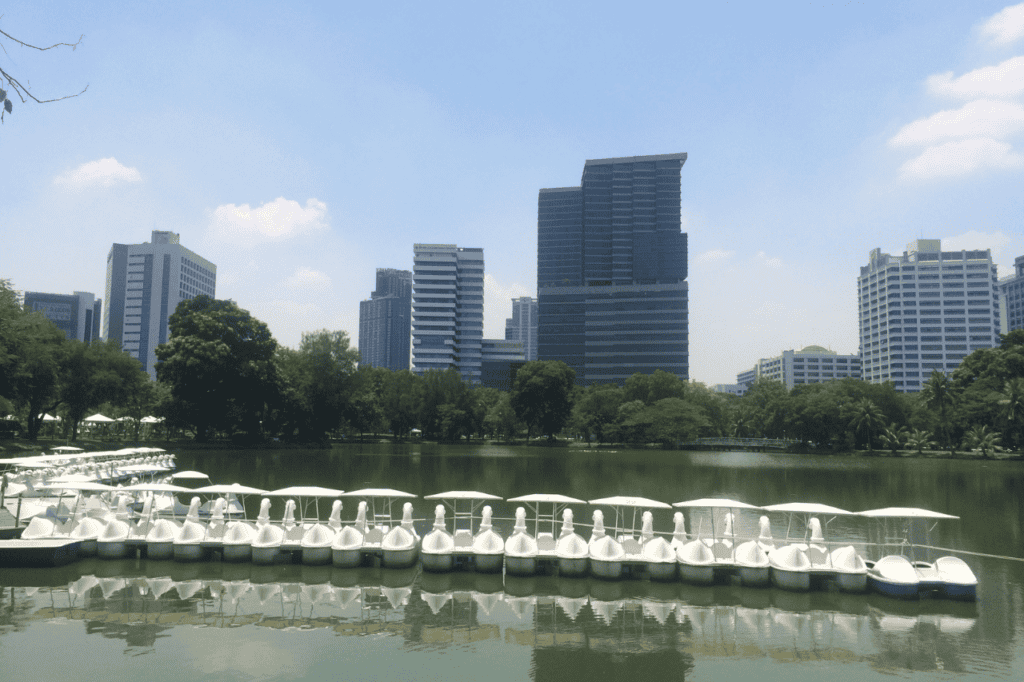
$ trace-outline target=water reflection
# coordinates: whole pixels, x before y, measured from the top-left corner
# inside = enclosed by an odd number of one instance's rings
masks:
[[[968,671],[964,650],[978,646],[978,606],[944,601],[897,602],[880,597],[834,593],[789,593],[772,589],[754,590],[729,586],[697,587],[684,585],[541,577],[519,578],[467,573],[421,574],[417,569],[391,571],[369,568],[347,570],[286,565],[266,567],[117,562],[123,573],[111,575],[110,562],[78,563],[80,571],[59,584],[55,575],[43,586],[6,587],[0,611],[0,634],[40,623],[84,622],[86,634],[121,640],[136,654],[154,649],[178,627],[265,628],[272,630],[322,630],[339,637],[378,635],[399,638],[406,648],[445,650],[488,643],[532,649],[534,677],[561,676],[567,665],[596,679],[611,679],[629,670],[682,676],[702,659],[863,662],[880,671],[919,670]]]

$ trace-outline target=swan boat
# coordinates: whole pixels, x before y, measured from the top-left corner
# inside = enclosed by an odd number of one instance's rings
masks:
[[[580,535],[574,532],[573,513],[569,507],[562,511],[562,528],[556,544],[556,554],[558,558],[559,575],[567,577],[582,577],[586,575],[589,568],[589,545]]]
[[[881,557],[878,561],[868,562],[868,581],[873,589],[888,596],[904,598],[915,598],[923,592],[937,591],[947,598],[971,601],[976,599],[977,578],[971,569],[961,558],[950,556],[941,557],[932,562],[916,559],[915,546],[910,540],[914,522],[919,521],[924,524],[925,546],[930,547],[929,535],[935,524],[928,528],[927,523],[960,518],[956,516],[919,508],[891,507],[860,512],[859,516],[878,519],[882,527],[882,547],[888,546],[890,539],[897,541],[901,547],[909,545],[911,555],[909,559],[901,554],[892,554]],[[888,523],[889,519],[901,522],[903,533],[890,538]]]
[[[677,569],[675,553],[670,551],[670,546],[662,547],[654,536],[652,527],[649,537],[645,538],[637,524],[639,511],[642,526],[643,513],[655,509],[672,509],[671,505],[644,497],[628,496],[614,496],[589,501],[589,505],[604,505],[614,509],[615,520],[611,528],[615,534],[614,541],[621,546],[622,554],[620,559],[613,545],[604,540],[591,545],[591,567],[597,577],[613,577],[615,562],[619,563],[622,571],[638,579],[645,571],[650,575],[665,579],[670,573],[673,578]],[[656,543],[649,555],[645,556],[644,548],[647,542]],[[605,568],[609,569],[607,576],[598,574]],[[602,562],[610,565],[605,567],[600,566]],[[668,544],[662,537],[661,542]],[[630,521],[627,527],[627,517]]]
[[[816,503],[793,502],[762,507],[765,511],[786,513],[788,517],[786,545],[769,553],[773,583],[778,587],[794,591],[805,591],[811,588],[811,580],[833,579],[841,590],[849,592],[862,592],[866,589],[867,577],[867,566],[852,544],[830,550],[818,516],[827,518],[826,525],[837,516],[854,514],[848,511],[827,505]],[[793,519],[798,516],[804,519],[805,535],[802,542],[791,542]]]
[[[251,560],[254,565],[268,565],[274,563],[289,532],[294,534],[296,502],[292,499],[286,500],[284,514],[280,525],[273,524],[270,517],[271,500],[265,496],[261,501],[260,513],[257,518],[257,531],[251,542]]]
[[[435,567],[430,570],[445,570],[471,568],[480,572],[494,572],[502,570],[504,555],[504,541],[491,527],[489,506],[485,506],[486,502],[503,500],[499,496],[477,491],[450,491],[424,496],[425,500],[438,501],[453,512],[451,558],[450,562],[437,555],[446,550],[447,543],[437,537],[432,550]],[[481,506],[488,510],[488,520],[485,528]],[[450,565],[450,569],[439,569],[441,565]]]
[[[297,518],[283,521],[285,534],[280,547],[280,551],[301,552],[302,563],[309,565],[323,565],[331,562],[331,547],[337,532],[329,523],[325,523],[321,520],[320,501],[337,498],[343,494],[343,490],[314,486],[293,486],[265,493],[264,497],[288,498],[295,501]],[[341,506],[338,510],[340,515]]]
[[[724,580],[734,572],[738,574],[741,582],[746,585],[766,585],[769,577],[769,563],[767,554],[755,540],[736,546],[736,514],[746,510],[756,510],[761,509],[751,504],[725,498],[703,498],[676,503],[672,507],[689,510],[700,509],[710,509],[711,538],[703,537],[703,514],[698,523],[694,523],[694,513],[690,511],[690,527],[694,534],[694,539],[678,546],[676,554],[680,565],[680,573],[687,581],[702,584]],[[719,533],[720,522],[724,528]],[[686,528],[682,528],[684,538]],[[741,546],[744,551],[738,552]]]
[[[397,526],[403,530],[396,532],[385,546],[384,538],[396,528],[392,513],[394,501],[415,498],[414,494],[387,488],[368,488],[342,493],[338,497],[359,499],[356,523],[338,532],[332,545],[332,564],[341,567],[356,567],[368,556],[379,557],[384,566],[396,567],[408,564],[410,555],[415,556],[418,540],[412,527],[411,508],[408,527]],[[361,539],[349,532],[350,528],[360,534]]]
[[[211,499],[200,506],[200,517],[203,512],[203,507],[209,508],[219,500],[224,501],[223,520],[212,518],[201,544],[204,550],[221,552],[221,560],[229,562],[249,561],[251,557],[251,544],[256,532],[256,524],[246,518],[245,503],[248,496],[265,494],[269,491],[236,483],[230,484],[216,484],[193,489],[193,493],[211,496]],[[240,509],[242,513],[232,513],[232,509]]]
[[[203,549],[201,544],[207,532],[207,525],[199,520],[199,510],[201,503],[200,497],[193,495],[186,516],[172,543],[173,558],[177,561],[197,561],[203,558]]]
[[[536,572],[549,573],[556,565],[561,566],[561,557],[558,553],[557,538],[563,524],[558,521],[560,513],[572,504],[587,504],[583,500],[559,494],[538,493],[509,498],[508,502],[522,503],[533,516],[532,524],[528,522],[520,533],[520,537],[512,552],[526,552],[523,556],[524,561],[518,562],[524,572],[517,575],[527,575]],[[535,544],[536,552],[533,556],[533,568],[529,569],[531,548]],[[506,566],[508,562],[510,537],[506,544]],[[529,533],[529,525],[533,526],[533,534]],[[514,528],[513,537],[518,532]]]

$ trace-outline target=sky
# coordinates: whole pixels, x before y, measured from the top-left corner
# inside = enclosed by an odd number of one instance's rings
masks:
[[[152,229],[179,232],[183,245],[217,265],[217,298],[230,298],[265,322],[281,345],[296,347],[305,331],[341,329],[357,344],[359,301],[369,298],[379,266],[412,270],[413,243],[440,243],[485,249],[485,338],[502,338],[513,296],[536,296],[537,196],[540,188],[579,185],[585,159],[688,152],[681,174],[682,226],[689,239],[690,379],[729,384],[759,359],[815,343],[845,354],[858,352],[856,280],[873,247],[897,255],[915,238],[942,238],[944,250],[989,248],[1005,276],[1024,247],[1024,6],[993,2],[689,3],[681,2],[359,3],[15,2],[5,3],[0,30],[34,45],[81,41],[76,47],[37,52],[3,39],[0,66],[44,100],[88,90],[78,97],[47,104],[15,102],[0,126],[0,275],[22,290],[103,295],[110,245],[148,242]]]

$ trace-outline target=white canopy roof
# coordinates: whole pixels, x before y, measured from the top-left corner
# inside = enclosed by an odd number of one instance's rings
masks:
[[[40,458],[30,457],[24,458],[10,458],[0,459],[0,464],[9,464],[26,468],[46,468],[54,465],[50,462],[44,461]]]
[[[540,493],[525,495],[508,499],[508,501],[513,502],[544,503],[569,504],[587,504],[582,500],[558,494],[546,494]]]
[[[960,517],[939,512],[918,508],[896,507],[885,508],[858,512],[857,515],[878,518],[921,518],[944,519],[958,519]]]
[[[69,481],[63,482],[49,483],[41,487],[46,489],[59,490],[101,491],[112,491],[117,489],[111,486],[93,481]]]
[[[701,499],[679,502],[671,506],[679,508],[698,507],[724,508],[741,509],[759,509],[761,508],[747,503],[724,498],[703,498]]]
[[[113,422],[114,420],[101,414],[102,413],[97,413],[82,420],[85,422]]]
[[[172,479],[209,479],[208,475],[204,473],[196,471],[183,471],[179,472],[172,473]]]
[[[634,507],[642,507],[671,509],[671,505],[663,502],[652,500],[647,498],[631,496],[615,496],[594,500],[590,500],[588,504],[595,505],[623,506]]]
[[[418,496],[409,493],[387,488],[368,488],[364,489],[343,493],[339,496],[352,497],[387,497],[414,498]]]
[[[98,477],[85,474],[74,474],[66,474],[54,477],[49,482],[56,483],[80,482],[83,481],[96,481]]]
[[[343,494],[343,490],[332,489],[316,486],[294,486],[286,488],[262,493],[266,496],[316,497],[337,497]]]
[[[51,451],[57,453],[64,453],[85,452],[82,448],[71,446],[63,445],[65,446],[56,446],[51,448]]]
[[[449,491],[447,492],[424,496],[425,500],[445,499],[464,500],[502,500],[503,498],[492,494],[474,491]]]
[[[765,506],[761,508],[767,511],[776,511],[798,513],[821,514],[830,514],[851,515],[855,513],[827,505],[816,503],[812,503],[792,502]]]
[[[44,414],[42,421],[46,422],[53,421],[61,421],[61,418],[59,416],[55,416],[48,414]]]
[[[139,483],[123,487],[121,490],[132,491],[143,491],[164,492],[179,493],[177,492],[191,493],[200,492],[199,490],[195,490],[171,484],[154,482],[148,483]]]
[[[234,494],[238,495],[257,494],[267,494],[266,490],[246,486],[236,483],[229,484],[216,484],[189,490],[190,492],[197,493],[224,494]]]

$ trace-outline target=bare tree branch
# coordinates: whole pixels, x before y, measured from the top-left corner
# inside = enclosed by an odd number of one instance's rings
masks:
[[[18,96],[22,103],[26,102],[26,96],[37,103],[48,103],[76,97],[86,92],[89,86],[88,84],[78,93],[50,99],[39,99],[30,90],[30,82],[26,81],[29,86],[24,85],[0,67],[0,85],[5,80],[8,85]],[[27,43],[10,35],[4,31],[0,30],[0,35],[22,46],[41,51],[47,51],[62,46],[70,47],[74,51],[84,38],[84,33],[75,44],[61,42],[45,47],[41,47]],[[4,115],[11,112],[11,102],[4,89],[0,86],[0,122],[3,122]],[[9,56],[6,47],[0,38],[0,48]]]
[[[62,42],[46,47],[39,47],[24,42],[12,36],[1,30],[0,29],[0,34],[24,46],[41,51],[49,50],[61,46],[67,46],[72,48],[73,52],[81,42],[84,37],[83,33],[75,44],[71,44]]]

